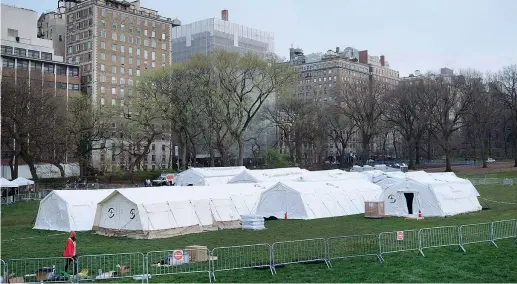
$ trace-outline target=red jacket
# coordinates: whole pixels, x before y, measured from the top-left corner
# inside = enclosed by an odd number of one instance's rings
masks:
[[[76,256],[76,251],[75,242],[70,238],[69,238],[66,243],[64,252],[63,253],[63,257],[72,257]]]

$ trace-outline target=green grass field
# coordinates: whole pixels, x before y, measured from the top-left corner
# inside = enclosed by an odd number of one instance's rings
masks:
[[[515,255],[517,255],[517,244],[510,239],[497,241],[499,249],[488,243],[466,245],[467,253],[460,252],[457,247],[425,249],[426,257],[418,256],[416,252],[395,253],[384,255],[385,263],[379,264],[374,256],[332,261],[333,269],[329,270],[324,263],[287,265],[277,269],[277,275],[271,276],[268,269],[250,269],[216,273],[217,282],[517,282],[517,273]],[[266,231],[225,230],[188,235],[165,239],[145,240],[137,240],[122,238],[110,238],[96,235],[90,232],[78,232],[78,255],[132,252],[142,252],[179,249],[189,245],[204,245],[211,249],[218,246],[242,245],[311,238],[374,233],[439,226],[469,224],[517,218],[517,205],[507,203],[517,203],[517,186],[478,186],[481,197],[505,203],[488,202],[490,210],[446,218],[427,218],[423,220],[406,220],[402,218],[366,219],[361,215],[305,221],[299,220],[279,220],[266,222]],[[1,256],[3,260],[18,258],[59,257],[62,253],[67,235],[59,232],[32,230],[38,207],[37,202],[26,202],[2,207]],[[208,282],[208,276],[204,273],[196,274],[153,277],[152,282]],[[117,281],[131,281],[131,279],[122,279]],[[481,200],[482,205],[488,203]]]

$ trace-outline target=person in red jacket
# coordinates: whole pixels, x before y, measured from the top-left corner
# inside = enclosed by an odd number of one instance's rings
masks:
[[[73,275],[77,275],[77,259],[76,240],[76,236],[75,232],[71,231],[70,236],[67,240],[63,254],[63,257],[66,257],[67,259],[64,270],[68,272],[68,267],[71,262],[73,265]]]

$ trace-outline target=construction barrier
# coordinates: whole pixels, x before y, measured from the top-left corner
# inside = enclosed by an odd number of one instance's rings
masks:
[[[460,242],[460,232],[458,226],[445,226],[441,227],[425,228],[419,230],[418,235],[419,240],[420,244],[420,251],[424,257],[423,250],[425,248],[430,248],[450,246],[457,246],[464,251],[465,251]]]
[[[480,223],[476,224],[472,224],[464,225],[460,226],[460,244],[462,247],[467,244],[480,243],[485,242],[489,242],[493,244],[493,245],[497,247],[493,239],[492,235],[492,223]]]
[[[272,275],[275,273],[271,258],[271,246],[268,244],[254,244],[252,245],[222,247],[216,247],[211,251],[212,258],[211,262],[212,274],[215,280],[215,271],[225,271],[251,268],[268,267]]]
[[[491,223],[492,237],[493,241],[501,239],[513,238],[517,238],[517,219],[511,219],[513,220],[508,220],[496,221]]]
[[[206,273],[211,283],[211,274],[210,261],[211,255],[208,248],[199,246],[191,246],[191,247],[160,251],[154,251],[148,252],[146,256],[147,264],[146,273],[151,276],[158,275],[169,275],[195,273]]]
[[[399,252],[408,251],[419,251],[422,255],[423,253],[420,248],[419,243],[419,237],[418,230],[406,230],[402,231],[384,232],[379,234],[379,253],[382,261],[383,260],[382,255],[383,254]]]
[[[135,280],[139,280],[144,281],[144,279],[148,278],[145,272],[145,258],[143,254],[138,252],[133,253],[108,254],[90,255],[80,255],[77,262],[79,271],[78,277],[78,281],[92,281],[125,278],[132,278]]]
[[[63,282],[73,282],[77,280],[74,277],[74,267],[77,273],[77,265],[76,261],[70,258],[58,257],[54,258],[36,258],[14,259],[10,259],[7,264],[7,275],[8,279],[3,281],[10,283],[19,283],[42,282],[52,283]]]
[[[315,239],[296,240],[292,241],[276,242],[272,244],[273,266],[274,268],[280,265],[292,264],[295,263],[320,262],[325,262],[328,268],[331,268],[327,258],[327,251],[326,240],[323,238],[313,238]]]
[[[331,237],[327,239],[328,251],[328,258],[329,262],[334,259],[341,259],[354,257],[369,256],[375,256],[381,263],[382,261],[379,252],[378,235],[368,234],[363,235],[342,236],[338,237]]]

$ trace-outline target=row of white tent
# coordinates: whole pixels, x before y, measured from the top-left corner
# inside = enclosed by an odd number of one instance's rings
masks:
[[[127,236],[137,238],[158,238],[204,231],[240,227],[240,215],[255,214],[265,217],[283,218],[286,213],[289,219],[314,219],[359,214],[365,212],[365,201],[384,201],[386,214],[396,216],[416,215],[420,209],[424,216],[446,216],[482,210],[477,199],[477,192],[471,183],[454,175],[417,172],[410,173],[373,171],[354,173],[337,170],[311,172],[298,168],[267,170],[245,170],[228,179],[229,184],[183,187],[133,188],[112,190],[54,191],[41,201],[36,223],[34,228],[65,231],[94,230],[101,234],[113,236]],[[222,177],[213,175],[201,177],[205,180]],[[217,169],[211,172],[225,172]]]
[[[0,188],[17,188],[23,186],[34,185],[34,181],[27,179],[23,177],[19,177],[11,181],[8,180],[2,177],[0,177]]]

